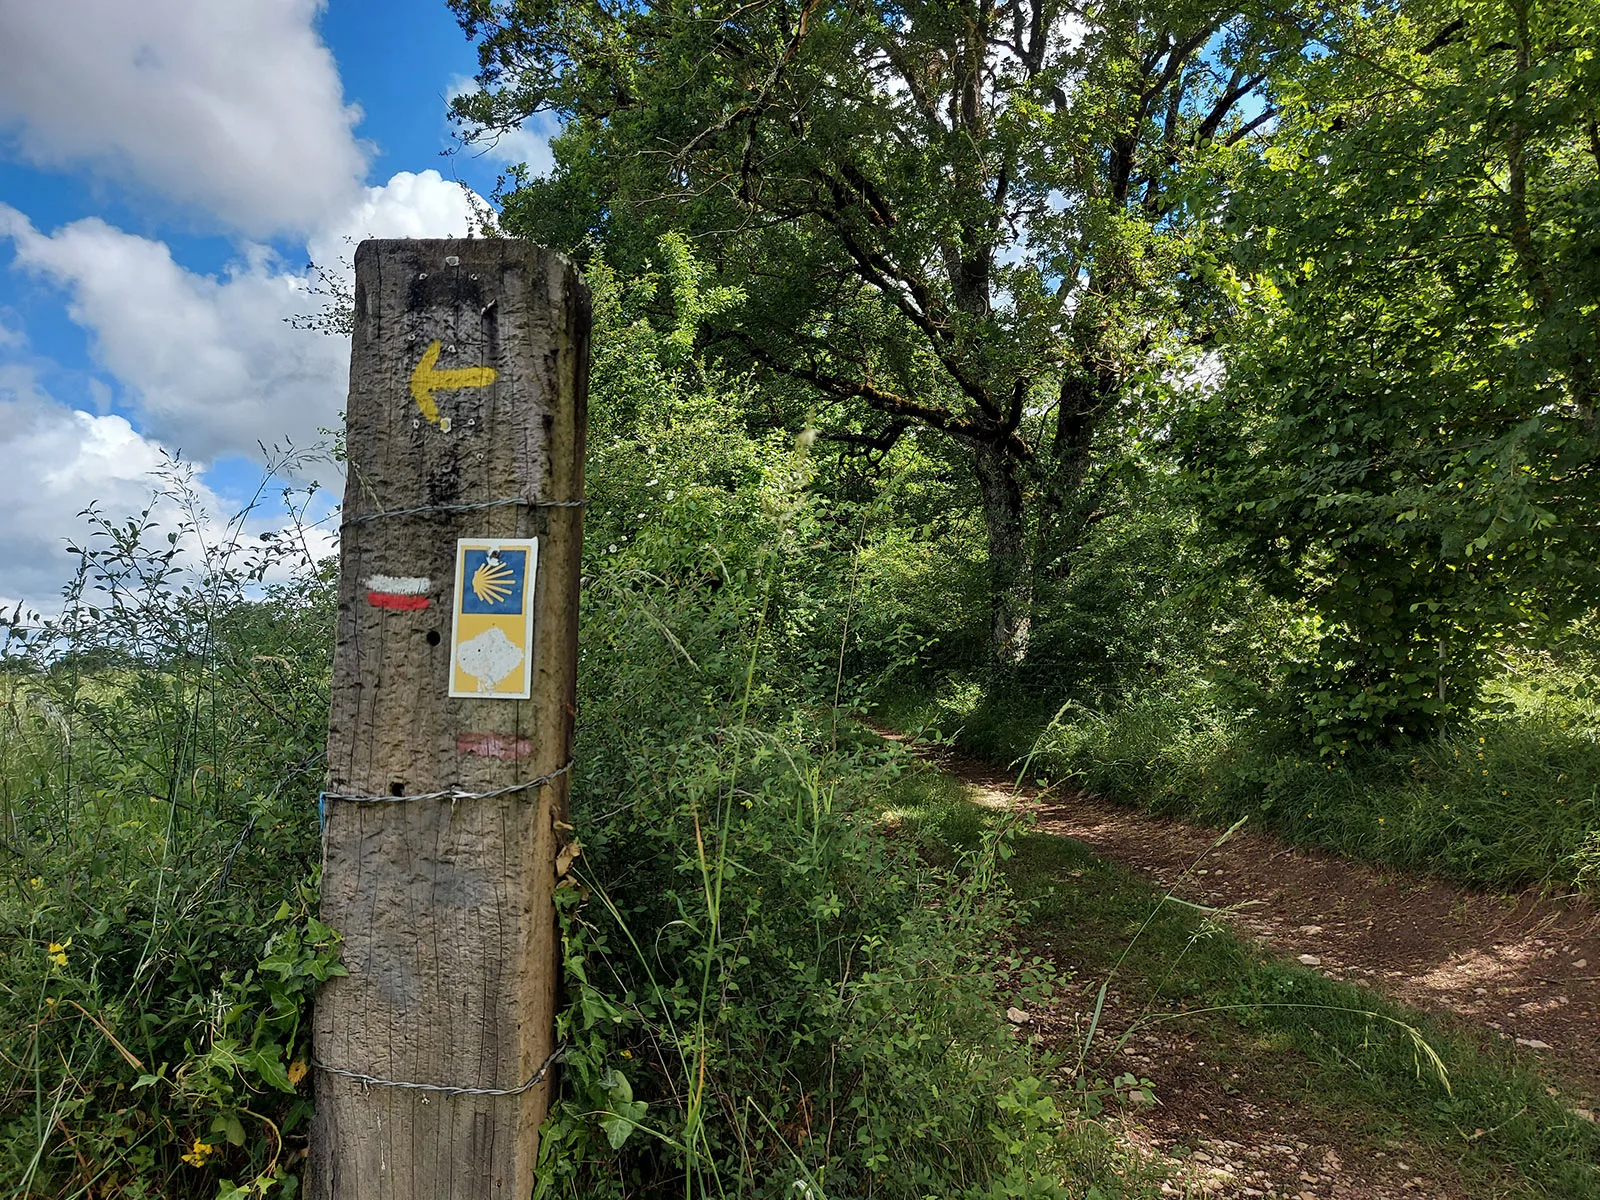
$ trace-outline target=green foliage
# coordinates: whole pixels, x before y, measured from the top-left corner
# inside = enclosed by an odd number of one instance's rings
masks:
[[[0,777],[7,859],[0,889],[0,1176],[13,1196],[291,1196],[296,1153],[311,1107],[301,1085],[309,1055],[309,1028],[302,1018],[317,983],[338,971],[336,936],[315,919],[316,793],[326,718],[333,598],[331,573],[312,566],[294,519],[287,533],[243,542],[240,520],[219,532],[199,509],[188,469],[173,463],[157,503],[140,517],[116,524],[90,513],[78,571],[58,615],[42,622],[17,612],[7,630]]]
[[[660,1194],[1068,1196],[1066,1116],[1043,1091],[1002,1018],[1004,995],[1049,982],[1004,949],[1016,913],[993,867],[1005,844],[992,838],[938,866],[884,812],[912,787],[910,759],[859,739],[830,715],[837,651],[815,662],[815,624],[836,602],[813,559],[833,521],[809,489],[805,449],[745,433],[716,373],[682,357],[635,312],[656,298],[651,279],[627,285],[606,271],[592,273],[599,330],[597,368],[591,539],[585,581],[578,735],[572,819],[584,853],[559,897],[569,1006],[559,1020],[567,1045],[560,1096],[544,1132],[540,1194],[592,1197]],[[684,292],[680,273],[662,322],[674,322]],[[617,423],[613,404],[639,415]]]
[[[1287,92],[1282,132],[1232,203],[1232,220],[1248,245],[1237,299],[1248,319],[1226,355],[1227,381],[1188,423],[1186,456],[1207,513],[1240,556],[1279,595],[1307,606],[1306,651],[1288,664],[1303,728],[1323,748],[1431,732],[1472,710],[1499,643],[1542,637],[1591,603],[1600,588],[1595,502],[1600,499],[1600,427],[1596,420],[1600,277],[1600,147],[1593,124],[1600,82],[1592,47],[1600,36],[1594,5],[1578,0],[1534,5],[1515,0],[1445,0],[1379,9],[1331,43],[1331,53],[1306,63]]]
[[[714,310],[696,336],[763,380],[762,418],[779,426],[811,421],[846,450],[871,459],[915,430],[961,471],[984,515],[988,657],[1009,668],[1026,658],[1037,570],[1068,551],[1095,507],[1102,470],[1127,434],[1126,413],[1216,332],[1224,296],[1215,265],[1215,196],[1263,137],[1276,74],[1299,57],[1320,20],[1290,4],[1109,3],[1088,18],[1071,2],[808,4],[796,10],[733,1],[612,6],[588,1],[450,0],[479,53],[479,89],[452,101],[465,141],[490,140],[535,113],[562,121],[549,178],[513,173],[502,193],[506,230],[575,251],[592,238],[609,260],[637,271],[665,232],[686,234],[734,302]]]
[[[927,793],[926,773],[840,720],[832,702],[852,700],[839,649],[852,605],[842,584],[871,499],[833,503],[815,490],[805,443],[743,426],[748,386],[696,358],[683,331],[732,298],[707,287],[681,240],[662,240],[659,272],[628,278],[595,264],[596,347],[573,820],[584,852],[559,893],[567,998],[560,1091],[544,1134],[543,1190],[552,1195],[712,1194],[1048,1197],[1085,1194],[1076,1164],[1104,1162],[1103,1139],[1077,1130],[1001,1017],[1007,1001],[1049,987],[1048,972],[1008,948],[1017,912],[995,870],[1011,839],[951,821],[915,834],[885,811]],[[59,618],[14,626],[1,776],[13,857],[0,903],[0,1177],[17,1196],[291,1196],[307,1127],[308,1006],[318,983],[339,972],[337,935],[315,919],[316,791],[326,719],[333,581],[285,536],[245,549],[235,530],[217,544],[180,474],[162,503],[188,513],[167,541],[153,513],[129,525],[92,524],[81,575]],[[853,654],[893,658],[871,635],[856,635]]]

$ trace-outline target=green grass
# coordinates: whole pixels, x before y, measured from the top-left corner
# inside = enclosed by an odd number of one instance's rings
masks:
[[[1070,839],[1028,832],[1017,837],[1007,871],[1013,887],[1033,913],[1023,941],[1033,947],[1050,946],[1076,973],[1064,1003],[1088,1011],[1100,984],[1110,978],[1124,1013],[1140,1012],[1143,1032],[1180,1030],[1193,1039],[1195,1059],[1239,1074],[1260,1091],[1253,1101],[1271,1111],[1297,1108],[1323,1127],[1376,1152],[1401,1141],[1454,1168],[1473,1197],[1589,1200],[1600,1196],[1600,1129],[1576,1115],[1504,1045],[1486,1034],[1389,1004],[1371,990],[1336,981],[1255,950],[1191,906],[1163,900],[1163,894]],[[899,821],[931,838],[947,834],[971,848],[993,814],[961,800],[961,784],[949,779],[922,786],[920,806],[896,796]],[[1109,1037],[1102,1035],[1087,1055],[1086,1073],[1108,1075]],[[1159,1097],[1163,1082],[1156,1067],[1153,1081]]]
[[[1237,713],[1202,683],[1168,687],[1104,711],[983,695],[972,686],[948,685],[941,694],[895,697],[879,715],[901,729],[937,728],[970,751],[997,764],[1018,763],[1031,753],[1033,776],[1067,781],[1111,799],[1225,828],[1243,816],[1293,842],[1497,890],[1540,886],[1556,892],[1600,889],[1600,707],[1562,691],[1560,672],[1533,661],[1489,689],[1495,711],[1439,737],[1400,747],[1319,755],[1258,716]]]

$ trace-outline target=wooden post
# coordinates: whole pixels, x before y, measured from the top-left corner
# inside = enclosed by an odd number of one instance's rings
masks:
[[[508,240],[364,241],[357,251],[338,627],[329,736],[321,916],[340,933],[347,976],[329,981],[317,999],[314,1023],[316,1105],[308,1182],[311,1196],[328,1200],[457,1200],[529,1196],[547,1092],[559,971],[552,893],[563,830],[574,699],[590,302],[587,289],[566,259],[535,246]],[[532,635],[494,611],[520,612],[531,604]],[[536,554],[501,549],[500,541],[534,539]]]

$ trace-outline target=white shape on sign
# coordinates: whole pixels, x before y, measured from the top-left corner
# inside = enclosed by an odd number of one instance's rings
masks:
[[[522,664],[524,652],[514,644],[503,630],[497,627],[493,627],[461,644],[457,651],[457,663],[461,670],[477,680],[479,693],[492,693],[500,681]]]

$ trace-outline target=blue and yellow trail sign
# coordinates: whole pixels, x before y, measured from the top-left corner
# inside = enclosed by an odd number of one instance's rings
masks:
[[[488,539],[458,539],[452,626],[450,697],[528,699],[531,694],[533,602],[537,568],[538,540]]]

